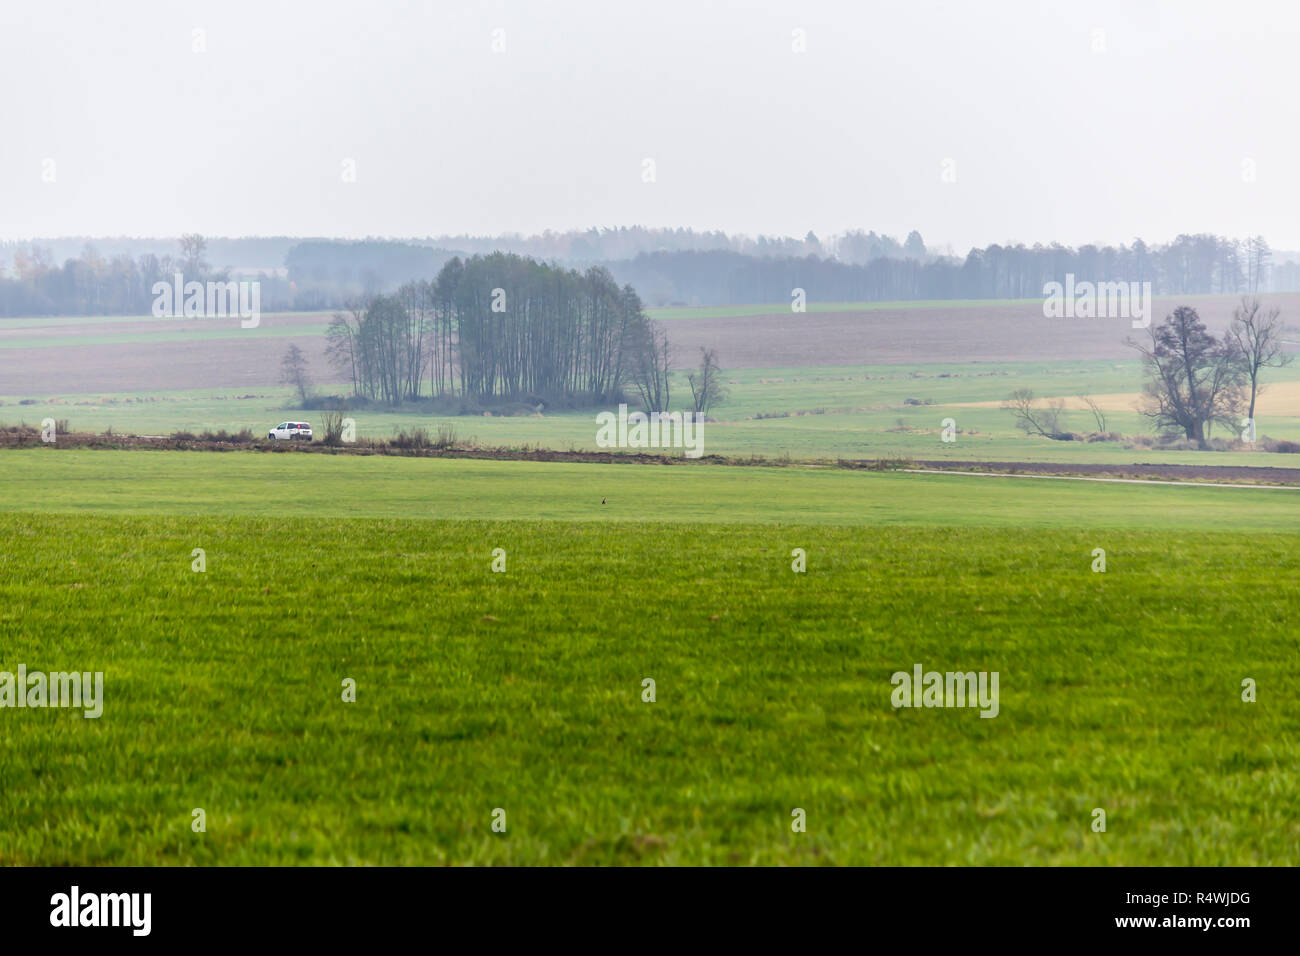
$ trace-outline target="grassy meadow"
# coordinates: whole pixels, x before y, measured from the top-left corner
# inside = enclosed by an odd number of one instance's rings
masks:
[[[910,364],[873,364],[871,341],[863,341],[861,354],[846,351],[844,364],[749,368],[727,367],[728,346],[745,339],[745,322],[718,324],[727,396],[712,409],[704,436],[706,454],[811,460],[899,458],[1118,464],[1138,462],[1292,467],[1291,456],[1242,449],[1231,453],[1146,448],[1130,440],[1154,430],[1133,404],[1144,383],[1141,366],[1134,358],[1078,360],[1064,354],[1052,361],[956,361],[962,350],[921,354]],[[289,417],[320,423],[321,411],[301,409],[292,390],[278,383],[278,357],[293,343],[316,355],[309,370],[317,395],[342,395],[351,390],[319,353],[330,312],[266,313],[256,329],[241,329],[237,320],[182,320],[152,317],[42,317],[0,320],[0,425],[35,424],[47,417],[68,421],[73,430],[145,435],[250,429],[256,436]],[[521,404],[509,414],[455,414],[454,402],[393,410],[379,407],[353,410],[358,437],[386,439],[398,429],[453,427],[461,439],[490,447],[594,450],[595,410],[552,407],[533,415]],[[860,303],[808,303],[809,315],[842,314],[839,321],[850,328],[880,312],[914,313],[917,326],[958,320],[959,331],[988,311],[1032,309],[1040,300],[956,300]],[[1024,434],[1000,403],[1016,389],[1031,389],[1040,399],[1065,398],[1072,404],[1060,421],[1064,430],[1085,434],[1097,430],[1097,422],[1076,397],[1087,394],[1103,401],[1107,430],[1130,438],[1122,441],[1064,442]],[[1300,442],[1300,366],[1268,370],[1256,418],[1258,437]],[[205,355],[206,342],[217,365],[231,361],[227,388],[138,388],[160,364]],[[781,314],[781,305],[649,309],[670,331],[722,320]],[[109,362],[157,358],[132,367],[131,390],[88,391],[78,385],[77,369],[90,360],[90,348],[102,348]],[[21,393],[5,386],[4,365],[16,368],[27,358],[49,371],[40,382],[67,381],[63,391]],[[245,375],[246,359],[225,359],[227,350],[250,343],[268,360],[255,375]],[[673,376],[673,406],[689,408],[690,395],[684,369]],[[1207,296],[1196,300],[1217,313],[1231,308],[1236,298]],[[781,366],[783,339],[777,338],[763,365]],[[1183,300],[1160,298],[1154,305],[1159,315]],[[956,441],[941,440],[946,419],[955,422]],[[977,329],[955,332],[971,345],[981,342]],[[696,356],[681,354],[679,364],[692,365]],[[1218,427],[1216,437],[1236,438]],[[177,343],[195,348],[166,351]],[[801,334],[791,326],[791,343]]]
[[[1130,442],[1061,442],[1022,433],[1001,403],[1014,389],[1029,388],[1041,397],[1111,396],[1106,413],[1108,430],[1126,435],[1151,433],[1128,397],[1142,388],[1138,362],[1078,361],[1046,363],[967,363],[726,370],[727,395],[703,430],[706,454],[813,459],[905,457],[928,459],[1118,463],[1149,462],[1295,467],[1294,456],[1245,451],[1232,453],[1134,448]],[[248,429],[260,436],[280,420],[302,418],[319,425],[321,412],[297,410],[291,389],[278,385],[228,390],[197,389],[84,395],[0,396],[0,423],[36,425],[45,417],[67,420],[73,430],[146,435]],[[551,411],[530,415],[448,415],[416,410],[375,409],[352,411],[358,437],[384,439],[401,429],[450,425],[461,439],[493,447],[595,450],[595,411]],[[1300,440],[1300,367],[1272,372],[1257,415],[1259,437]],[[1062,427],[1083,434],[1097,429],[1091,412],[1074,406],[1063,414]],[[956,441],[942,441],[943,420],[955,421]],[[690,396],[680,375],[673,386],[676,397]],[[342,393],[346,386],[323,384],[317,391]]]
[[[45,446],[0,453],[5,492],[0,511],[96,514],[450,520],[544,520],[609,524],[630,521],[687,522],[759,525],[781,523],[874,527],[897,524],[936,527],[1010,527],[1056,529],[1129,529],[1300,533],[1300,488],[1220,488],[1191,485],[1129,484],[1031,478],[865,472],[804,466],[640,465],[276,453],[64,450]]]
[[[104,671],[104,716],[55,709],[0,710],[0,864],[675,864],[1285,864],[1300,855],[1300,655],[1295,640],[1300,514],[1293,492],[763,468],[685,467],[39,448],[1,453],[0,669]],[[893,709],[889,675],[917,664],[940,670],[1000,672],[1000,715],[983,720],[976,709]],[[1241,701],[1242,679],[1257,681],[1258,703]],[[806,549],[807,572],[791,571],[791,549]],[[1091,832],[1093,809],[1107,810],[1107,832]],[[807,812],[807,833],[791,832],[793,809]],[[1106,573],[1090,570],[1096,547],[1107,549]],[[206,811],[206,833],[190,829],[195,807]],[[495,547],[506,551],[506,572],[491,571]],[[205,549],[206,571],[192,571],[193,548]],[[342,701],[343,680],[356,681],[356,702]],[[491,829],[497,808],[506,811],[506,832]]]
[[[726,368],[727,395],[704,428],[705,454],[790,460],[788,467],[553,463],[352,455],[83,450],[52,446],[0,451],[0,671],[104,671],[104,716],[59,709],[0,709],[0,865],[527,864],[1290,864],[1300,857],[1300,653],[1293,628],[1300,599],[1300,490],[849,471],[816,463],[851,458],[1292,466],[1296,455],[1168,450],[1025,437],[998,403],[1020,387],[1045,397],[1100,396],[1113,432],[1148,433],[1130,400],[1142,378],[1133,360]],[[321,422],[280,384],[113,392],[80,392],[70,372],[69,392],[13,395],[0,378],[0,425],[66,419],[73,430],[145,435],[267,428],[287,418]],[[258,335],[270,350],[324,331],[325,314],[254,330],[187,328],[171,320],[21,319],[0,343],[0,362],[63,361],[62,345],[126,345],[147,368],[152,344]],[[361,439],[450,424],[460,440],[494,448],[595,449],[594,410],[465,417],[411,409],[352,411]],[[894,709],[889,675],[914,666],[1000,674],[999,716],[983,720],[976,709]],[[1300,369],[1282,370],[1259,414],[1259,435],[1300,441]],[[655,311],[667,323],[760,314],[742,308]],[[899,304],[812,304],[809,311],[861,311]],[[1092,432],[1091,413],[1069,409],[1063,427]],[[957,441],[940,441],[944,418],[956,421]],[[1244,679],[1256,681],[1258,702],[1241,700]],[[791,831],[793,810],[806,811],[807,832]],[[1091,831],[1096,808],[1107,811],[1107,832]],[[806,552],[806,573],[792,571],[793,549]],[[194,809],[206,812],[206,832],[190,828]],[[318,393],[345,391],[325,377]]]

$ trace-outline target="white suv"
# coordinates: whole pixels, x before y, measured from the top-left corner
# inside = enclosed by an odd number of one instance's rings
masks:
[[[274,440],[283,439],[299,439],[311,441],[313,436],[311,427],[308,423],[300,422],[283,422],[268,432],[268,439]]]

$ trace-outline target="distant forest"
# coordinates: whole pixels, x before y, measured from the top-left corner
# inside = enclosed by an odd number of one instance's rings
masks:
[[[1154,294],[1234,293],[1300,291],[1300,261],[1277,261],[1263,238],[1232,239],[1206,234],[1182,235],[1165,245],[1148,245],[1140,239],[1121,246],[995,245],[971,250],[965,258],[933,253],[915,231],[903,241],[859,230],[822,241],[810,232],[802,240],[734,237],[719,233],[631,228],[518,237],[443,237],[420,241],[369,240],[211,239],[191,235],[172,241],[170,252],[145,239],[135,242],[153,251],[132,256],[130,240],[58,240],[57,248],[82,241],[80,252],[58,261],[49,245],[0,243],[0,316],[53,315],[137,315],[151,312],[153,284],[182,272],[187,280],[259,279],[263,311],[337,309],[366,298],[390,293],[409,282],[433,281],[448,262],[497,251],[539,258],[558,268],[604,268],[619,286],[631,285],[648,307],[790,303],[793,289],[802,288],[809,303],[930,299],[1039,298],[1045,282],[1062,281],[1069,272],[1079,281],[1151,281]],[[278,265],[256,265],[278,255]]]

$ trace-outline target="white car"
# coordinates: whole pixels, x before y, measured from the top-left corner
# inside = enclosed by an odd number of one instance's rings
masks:
[[[274,440],[287,439],[298,439],[311,441],[313,436],[310,423],[289,421],[281,423],[268,432],[268,439]]]

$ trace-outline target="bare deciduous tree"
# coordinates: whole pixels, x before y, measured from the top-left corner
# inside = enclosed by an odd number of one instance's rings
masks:
[[[1207,332],[1195,309],[1184,306],[1178,308],[1161,323],[1150,328],[1150,345],[1131,340],[1127,343],[1141,353],[1148,375],[1141,411],[1160,428],[1177,429],[1200,447],[1206,447],[1209,427],[1216,422],[1235,430],[1242,405],[1242,384],[1245,377],[1240,355],[1232,340],[1219,341]]]
[[[308,401],[311,384],[308,374],[307,359],[303,352],[295,344],[291,344],[281,360],[281,383],[294,387],[298,394],[301,406],[305,407]]]
[[[179,241],[182,251],[184,270],[188,278],[197,281],[205,275],[208,269],[208,263],[203,259],[207,246],[206,239],[200,234],[195,233],[183,235]]]
[[[1269,245],[1262,235],[1248,238],[1244,243],[1246,252],[1246,283],[1248,292],[1252,295],[1256,294],[1262,287],[1266,279],[1270,259],[1272,255]]]
[[[701,363],[698,370],[688,373],[687,379],[692,395],[695,414],[705,416],[712,406],[725,398],[725,390],[721,381],[721,370],[717,358],[716,350],[701,347]]]
[[[1060,399],[1053,400],[1044,407],[1037,406],[1034,392],[1029,389],[1017,389],[1003,402],[1003,407],[1014,412],[1017,426],[1028,434],[1037,434],[1054,439],[1061,434],[1059,420],[1064,408],[1064,401]]]
[[[1107,420],[1104,412],[1095,400],[1089,395],[1078,395],[1079,399],[1084,402],[1093,415],[1097,427],[1097,431],[1103,434],[1108,433]]]
[[[1264,312],[1258,298],[1246,296],[1239,307],[1234,310],[1234,317],[1225,338],[1232,343],[1240,355],[1243,368],[1249,383],[1249,398],[1248,417],[1253,421],[1255,414],[1256,398],[1263,388],[1258,381],[1263,368],[1279,368],[1290,364],[1294,358],[1284,351],[1282,338],[1284,327],[1277,307]]]
[[[340,371],[348,370],[351,375],[354,394],[361,394],[362,371],[359,343],[364,307],[355,303],[350,305],[348,311],[334,313],[326,330],[327,342],[325,351],[328,361]]]
[[[646,413],[669,410],[670,393],[669,377],[672,370],[671,349],[666,332],[658,323],[646,319],[639,330],[632,352],[633,365],[631,379],[640,397]]]

